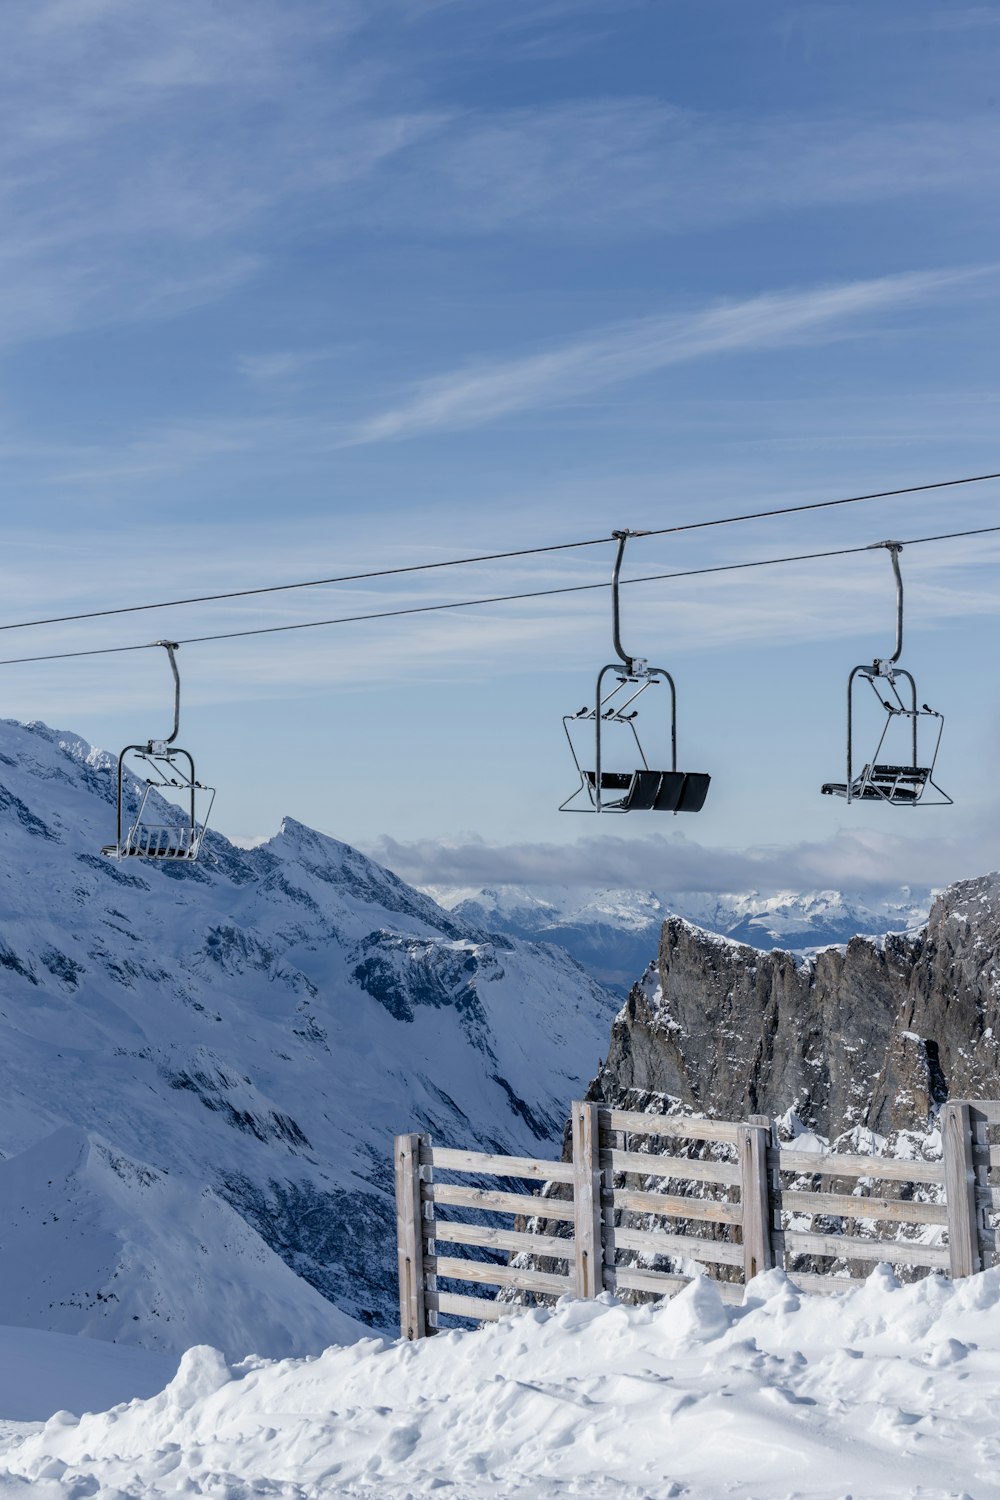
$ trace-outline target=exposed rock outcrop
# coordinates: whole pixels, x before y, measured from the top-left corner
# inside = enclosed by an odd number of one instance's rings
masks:
[[[780,1115],[792,1107],[809,1126],[831,1137],[860,1124],[884,1134],[901,1129],[924,1129],[936,1105],[948,1097],[1000,1097],[1000,875],[994,874],[954,885],[936,900],[925,929],[875,940],[856,937],[843,949],[829,949],[805,965],[779,950],[767,953],[715,936],[674,917],[664,923],[658,961],[632,990],[613,1026],[609,1055],[591,1089],[591,1097],[641,1108],[646,1093],[670,1094],[686,1107],[735,1119],[754,1113]]]

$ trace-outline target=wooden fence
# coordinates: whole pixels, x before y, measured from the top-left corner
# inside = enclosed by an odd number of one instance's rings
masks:
[[[939,1115],[943,1153],[940,1161],[805,1150],[780,1144],[775,1125],[762,1115],[741,1123],[620,1110],[580,1101],[572,1105],[572,1160],[541,1160],[435,1147],[425,1133],[394,1138],[401,1330],[409,1340],[427,1335],[446,1317],[492,1321],[524,1304],[504,1298],[553,1299],[567,1293],[591,1299],[603,1291],[660,1297],[674,1294],[698,1274],[712,1274],[725,1301],[741,1302],[745,1283],[760,1271],[781,1265],[800,1288],[814,1292],[842,1291],[847,1279],[833,1272],[837,1263],[865,1271],[878,1262],[965,1277],[993,1264],[998,1243],[989,1218],[1000,1210],[1000,1188],[990,1182],[1000,1165],[1000,1146],[990,1138],[1000,1127],[1000,1101],[946,1103]],[[468,1287],[497,1289],[493,1296],[468,1292]]]

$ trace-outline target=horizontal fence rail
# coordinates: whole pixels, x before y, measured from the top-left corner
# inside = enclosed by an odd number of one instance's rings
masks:
[[[990,1178],[1000,1167],[1000,1101],[952,1101],[939,1111],[943,1158],[933,1161],[783,1146],[773,1123],[764,1116],[733,1122],[610,1108],[586,1101],[572,1104],[570,1159],[557,1161],[436,1147],[425,1133],[396,1136],[395,1161],[401,1330],[411,1340],[434,1332],[443,1317],[483,1322],[569,1293],[590,1299],[605,1290],[634,1299],[672,1296],[700,1274],[712,1277],[724,1301],[741,1302],[746,1283],[763,1270],[780,1265],[800,1289],[814,1294],[840,1291],[880,1261],[909,1270],[967,1276],[1000,1262],[991,1216],[1000,1215],[1000,1186]]]

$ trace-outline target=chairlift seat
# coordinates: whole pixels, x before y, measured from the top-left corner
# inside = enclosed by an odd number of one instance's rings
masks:
[[[630,773],[601,772],[601,790],[622,790],[626,794],[618,801],[608,804],[609,810],[636,811],[699,812],[706,800],[711,778],[709,774],[654,770],[643,768]],[[591,786],[596,786],[596,775],[592,770],[584,773]]]
[[[872,767],[870,779],[878,781],[908,781],[925,785],[930,775],[929,768],[910,766],[897,766],[877,764]]]
[[[615,790],[626,791],[630,786],[633,773],[623,773],[602,771],[600,780],[601,790]],[[584,773],[591,786],[596,786],[596,772],[589,770]]]
[[[931,768],[877,764],[864,772],[851,785],[851,799],[913,804],[920,800],[931,778]],[[822,794],[847,797],[848,787],[843,783],[827,783],[821,788]]]
[[[677,772],[677,710],[675,682],[669,672],[625,651],[621,639],[619,605],[619,579],[626,543],[632,532],[619,529],[612,534],[618,545],[612,576],[612,640],[617,660],[606,664],[598,671],[593,706],[563,716],[563,726],[580,783],[558,808],[564,812],[625,813],[632,811],[699,812],[706,799],[710,781],[708,774]],[[669,704],[663,705],[661,692],[656,697],[666,709],[666,746],[655,754],[670,763],[671,770],[652,769],[636,725],[647,689],[662,685],[669,690]],[[570,725],[593,724],[593,756],[585,754],[593,769],[585,768]],[[604,762],[627,763],[639,764],[635,771],[603,770]]]

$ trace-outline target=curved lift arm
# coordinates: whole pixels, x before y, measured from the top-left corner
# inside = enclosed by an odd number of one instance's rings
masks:
[[[642,534],[626,529],[612,531],[612,536],[618,543],[611,584],[612,596],[612,639],[614,648],[629,676],[636,675],[646,680],[640,692],[656,677],[664,678],[669,686],[671,695],[671,731],[672,769],[676,771],[676,691],[673,679],[667,670],[647,667],[646,659],[636,658],[625,651],[621,637],[620,576],[628,537]],[[602,687],[604,678],[608,672],[617,670],[615,663],[602,668],[598,675],[596,686],[595,739],[595,792],[598,810],[601,806],[602,749],[601,745],[602,701]],[[637,737],[636,742],[644,767],[647,762]]]
[[[175,653],[179,647],[177,643],[166,640],[160,640],[152,644],[165,648],[167,652],[174,681],[174,712],[172,733],[161,741],[167,746],[175,740],[179,731],[180,697],[180,678]]]
[[[899,559],[903,544],[894,540],[872,544],[872,550],[883,548],[889,552],[896,585],[896,632],[895,649],[891,657],[883,660],[876,658],[874,664],[879,674],[892,678],[892,669],[901,658],[903,643],[904,602],[904,588]]]
[[[630,536],[640,536],[644,533],[627,530],[614,530],[611,536],[618,541],[618,546],[612,576],[612,637],[614,649],[630,675],[638,667],[640,676],[645,669],[646,663],[644,659],[633,657],[624,650],[621,639],[620,588],[620,574],[627,542]]]

